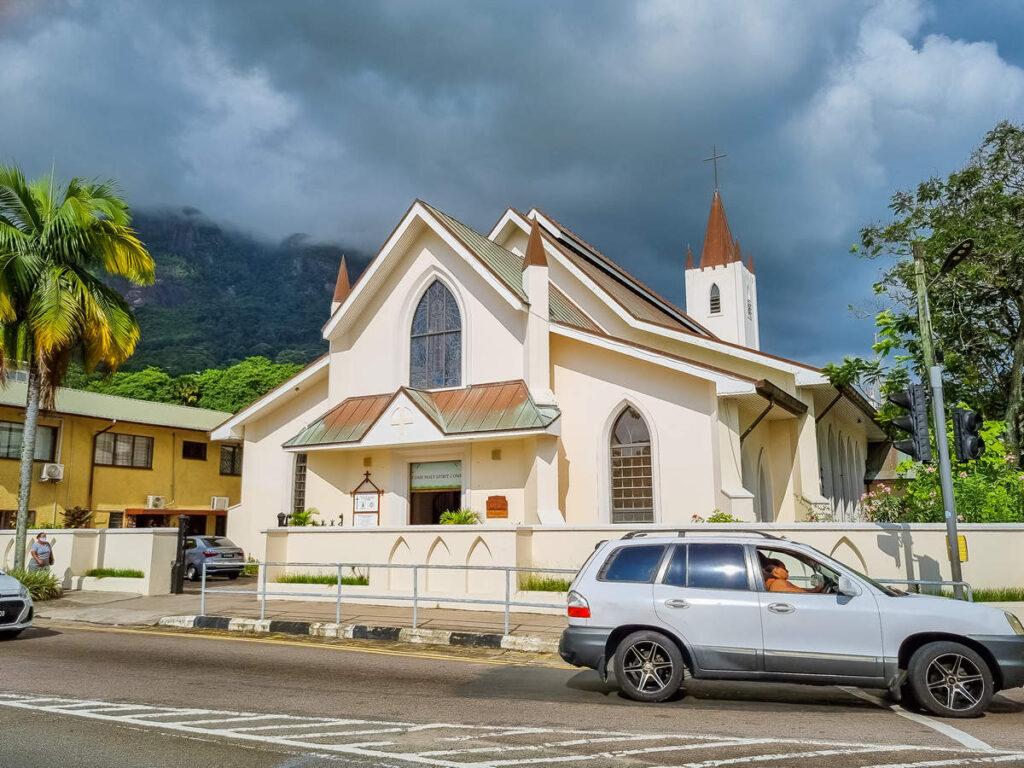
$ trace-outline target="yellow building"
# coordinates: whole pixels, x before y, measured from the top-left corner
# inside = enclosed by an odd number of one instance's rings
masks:
[[[144,401],[63,388],[58,392],[55,412],[40,413],[32,478],[29,525],[62,525],[65,511],[77,507],[93,511],[89,527],[143,527],[177,525],[178,515],[189,514],[193,533],[225,533],[227,508],[240,502],[241,445],[233,442],[210,442],[208,431],[231,415],[220,411]],[[26,382],[13,380],[0,393],[0,529],[15,527]]]

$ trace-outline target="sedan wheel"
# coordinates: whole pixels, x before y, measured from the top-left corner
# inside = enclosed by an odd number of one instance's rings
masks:
[[[629,635],[615,650],[615,675],[622,693],[632,699],[648,702],[660,702],[672,696],[679,690],[684,675],[684,665],[681,653],[675,643],[661,633],[650,631],[641,631]]]
[[[936,715],[961,718],[980,716],[994,694],[994,683],[988,665],[974,650],[955,642],[934,642],[922,647],[912,656],[908,671],[916,700],[923,708]]]
[[[189,565],[186,570],[185,576],[188,580],[193,581],[199,581],[199,576],[198,571],[194,565]]]

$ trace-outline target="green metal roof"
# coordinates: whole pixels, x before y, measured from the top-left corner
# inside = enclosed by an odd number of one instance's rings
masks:
[[[554,286],[549,285],[549,318],[553,321],[600,333],[600,328],[576,306],[573,302]]]
[[[487,267],[523,301],[529,301],[522,283],[522,277],[524,258],[500,246],[474,230],[425,202],[421,201],[465,246],[484,262]]]
[[[56,396],[55,413],[70,414],[96,418],[196,430],[209,431],[230,417],[230,413],[194,407],[147,401],[67,388],[59,388]],[[9,379],[7,388],[0,388],[0,405],[24,408],[26,400],[27,382]]]
[[[399,394],[404,393],[445,435],[544,429],[561,414],[557,406],[535,404],[524,381],[509,382],[478,385],[457,389],[436,391],[418,390],[405,387],[392,394],[348,398],[286,442],[284,447],[295,447],[359,442]]]

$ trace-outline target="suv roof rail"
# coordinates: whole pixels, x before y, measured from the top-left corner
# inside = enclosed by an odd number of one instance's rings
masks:
[[[680,537],[685,537],[688,531],[692,532],[696,529],[683,529],[653,530],[639,530],[627,532],[621,539],[625,540],[661,534],[674,534]],[[727,530],[715,535],[734,535],[738,536],[751,535],[759,535],[765,538],[773,540],[781,540],[784,538],[764,531],[757,530],[745,531]]]

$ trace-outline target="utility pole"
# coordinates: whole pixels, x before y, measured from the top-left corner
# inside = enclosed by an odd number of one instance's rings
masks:
[[[957,521],[948,444],[946,437],[945,414],[941,367],[936,364],[934,350],[924,262],[924,246],[916,241],[912,245],[922,352],[932,391],[932,406],[944,512],[947,533],[952,581],[962,582],[962,576],[957,529]],[[954,584],[953,590],[955,599],[963,599],[963,585]]]

